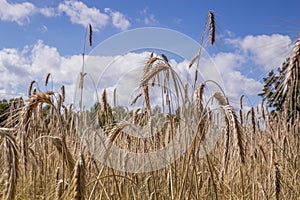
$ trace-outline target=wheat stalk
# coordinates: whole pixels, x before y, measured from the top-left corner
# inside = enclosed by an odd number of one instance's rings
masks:
[[[157,57],[150,57],[148,61],[147,60],[146,64],[144,68],[144,73],[143,71],[144,75],[148,73],[150,71],[152,64],[156,62],[156,61],[160,59]]]
[[[269,199],[267,193],[260,182],[258,182],[258,187],[259,187],[262,194],[265,200],[268,200]]]
[[[57,200],[63,200],[63,189],[64,191],[63,184],[63,180],[61,179],[57,181],[56,186],[56,191],[55,195]]]
[[[189,68],[191,68],[196,61],[200,58],[200,52],[198,52],[192,59],[189,64]]]
[[[59,153],[65,161],[70,172],[74,169],[74,165],[75,166],[73,157],[71,153],[67,147],[66,142],[64,138],[54,137],[52,137],[52,140],[53,144],[56,148]]]
[[[48,73],[46,77],[45,84],[45,86],[47,86],[50,78],[51,77],[51,73]]]
[[[138,98],[142,96],[142,93],[140,93],[131,101],[130,105],[134,105],[138,99]]]
[[[129,124],[125,122],[121,122],[119,123],[111,129],[109,133],[109,137],[111,142],[115,142],[118,137],[123,129]]]
[[[28,89],[28,97],[29,97],[33,94],[31,94],[33,86],[36,82],[34,80],[32,81],[31,82]]]
[[[279,164],[277,163],[275,163],[273,164],[274,168],[274,182],[275,194],[276,200],[279,200],[280,199],[279,195],[280,197],[281,185],[281,176],[279,168]]]
[[[162,57],[165,62],[168,63],[169,62],[167,56],[165,54],[161,54]]]
[[[229,154],[230,135],[230,126],[229,122],[227,118],[225,118],[225,128],[223,149],[222,164],[223,169],[220,174],[220,179],[223,180],[224,173],[226,173],[228,168]]]
[[[208,13],[209,21],[209,26],[210,38],[210,42],[212,46],[215,42],[215,20],[214,13],[213,11],[209,11]]]
[[[15,199],[18,174],[18,158],[17,147],[15,139],[10,135],[5,133],[0,132],[0,134],[5,141],[4,140],[5,150],[5,161],[6,167],[5,169],[3,178],[6,179],[5,187],[3,197],[3,199],[8,200],[10,200]]]
[[[196,92],[196,104],[197,108],[200,112],[201,114],[203,111],[203,96],[204,92],[205,84],[201,83],[198,87],[198,88]]]
[[[214,98],[218,101],[219,105],[224,106],[229,105],[229,103],[226,97],[223,96],[221,92],[215,92],[213,95]]]
[[[65,102],[65,86],[62,86],[61,89],[62,102]]]
[[[281,94],[286,97],[286,106],[289,106],[290,109],[293,109],[294,103],[297,102],[297,97],[295,96],[298,89],[299,70],[300,64],[300,39],[298,39],[295,43],[293,48],[293,52],[291,56],[289,61],[288,66],[284,72],[284,78],[283,82],[282,89],[277,92],[276,97],[277,97]]]
[[[80,157],[76,163],[74,171],[74,173],[71,184],[71,199],[74,200],[79,200],[84,199],[85,193],[85,167],[84,160],[82,156],[80,156]]]
[[[144,74],[140,82],[140,87],[143,89],[144,99],[145,102],[148,115],[150,115],[151,111],[150,99],[149,94],[148,82],[154,77],[160,73],[162,71],[167,70],[169,69],[169,65],[164,63],[159,63],[154,66],[154,67],[150,69],[145,69],[149,67],[148,66],[147,63],[144,70]]]
[[[107,98],[106,89],[104,89],[102,95],[102,106],[104,113],[105,111],[106,116],[108,116],[108,107]]]
[[[239,153],[240,159],[243,164],[245,163],[245,154],[243,142],[242,135],[242,130],[239,123],[236,115],[232,106],[228,105],[223,106],[225,113],[225,114],[228,120],[230,126],[236,138],[236,142],[235,142],[237,147],[239,151]]]
[[[240,116],[240,120],[242,126],[243,124],[243,99],[244,95],[241,95],[240,98],[240,110],[239,112]]]
[[[149,80],[150,80],[156,75],[162,71],[170,69],[169,65],[168,65],[164,63],[159,63],[155,65],[153,69],[149,70],[150,71],[145,74],[140,82],[140,86],[143,86],[148,84]]]
[[[113,106],[116,107],[117,105],[117,88],[114,88],[113,95]]]
[[[93,25],[89,24],[89,45],[92,46],[92,37],[93,33],[92,26]]]

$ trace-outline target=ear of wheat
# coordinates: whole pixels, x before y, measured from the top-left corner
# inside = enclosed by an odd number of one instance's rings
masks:
[[[131,103],[142,102],[141,106],[132,110],[131,106],[119,109],[117,99],[117,90],[111,93],[104,89],[100,101],[95,104],[92,109],[82,109],[82,100],[80,110],[65,106],[66,91],[64,86],[57,92],[50,91],[42,92],[37,82],[31,81],[28,90],[28,99],[24,104],[22,98],[10,101],[9,118],[0,127],[0,165],[0,198],[5,200],[22,199],[129,199],[270,199],[298,199],[300,188],[299,179],[300,129],[299,125],[300,115],[298,111],[290,112],[290,108],[300,101],[298,78],[299,74],[300,44],[299,39],[295,44],[293,53],[279,72],[283,75],[275,81],[276,74],[266,82],[277,85],[279,92],[274,94],[275,99],[285,101],[288,105],[281,111],[269,112],[267,106],[263,105],[249,108],[248,112],[243,113],[247,105],[243,105],[243,96],[240,97],[240,114],[230,104],[222,88],[214,80],[206,80],[200,85],[198,78],[202,68],[195,67],[195,79],[188,77],[189,82],[183,82],[173,69],[166,56],[152,53],[147,61],[138,83],[139,89]],[[115,161],[126,170],[131,166],[139,165],[141,171],[151,158],[160,159],[166,168],[146,173],[131,173],[114,170],[111,160]],[[210,10],[202,37],[206,36],[209,27],[210,43],[215,43],[215,30],[214,13]],[[174,146],[174,153],[180,152],[180,156],[170,164],[173,152],[164,151],[173,144],[173,139],[181,145]],[[84,45],[92,44],[92,29],[91,25],[86,28]],[[210,93],[209,83],[214,83],[220,90],[206,99],[204,95]],[[50,72],[42,84],[47,89],[54,85]],[[85,73],[83,64],[79,86],[83,91]],[[150,114],[150,99],[152,104],[161,103],[162,107],[158,109],[154,108]],[[130,133],[131,129],[135,133],[149,133],[150,137],[140,137]],[[99,154],[99,149],[102,157],[111,163],[107,165],[96,158]],[[200,60],[201,49],[189,66]],[[150,157],[139,160],[139,155],[149,153]],[[122,150],[117,155],[113,153],[112,146]],[[113,94],[114,108],[107,103]],[[151,94],[158,88],[159,96]],[[185,137],[192,133],[196,133],[191,139]],[[291,114],[295,116],[292,120],[286,120]],[[204,159],[199,151],[203,147]],[[100,148],[110,143],[105,150]],[[216,139],[215,143],[211,145],[211,139]],[[160,157],[155,151],[163,152]],[[187,151],[181,151],[184,144]],[[155,167],[156,163],[152,162],[150,167]],[[183,143],[187,138],[190,144]],[[103,142],[101,135],[107,137]],[[130,157],[134,153],[138,156]]]
[[[242,130],[239,123],[236,115],[232,106],[228,105],[224,105],[223,108],[225,112],[226,117],[228,120],[230,128],[233,133],[235,137],[235,145],[238,149],[239,154],[241,162],[244,164],[245,162],[245,152],[244,147],[242,134]]]
[[[210,43],[213,45],[215,42],[215,20],[214,13],[213,11],[209,11],[208,15],[209,19],[209,27],[210,39]]]
[[[32,90],[33,86],[36,82],[34,80],[32,81],[31,82],[28,89],[28,96],[29,98],[32,94]]]
[[[89,45],[92,46],[92,37],[93,33],[92,26],[93,25],[89,24]]]
[[[14,138],[11,135],[0,132],[0,137],[4,138],[5,156],[5,165],[4,175],[5,176],[1,177],[5,179],[5,187],[3,195],[3,199],[8,199],[6,200],[15,199],[16,192],[16,188],[18,175],[19,165],[17,149],[17,145]]]
[[[200,52],[198,52],[192,59],[190,63],[189,64],[189,68],[191,68],[196,61],[200,58]]]
[[[273,95],[272,93],[272,98],[276,100],[282,95],[283,99],[281,103],[283,103],[285,108],[293,110],[297,105],[297,97],[296,95],[299,90],[299,81],[300,55],[300,39],[299,39],[295,42],[294,46],[293,51],[291,56],[287,62],[283,64],[283,68],[284,68],[283,74],[278,77],[275,81],[277,85],[278,85],[276,89],[277,90]],[[273,81],[272,77],[270,77],[270,81]]]
[[[86,199],[84,198],[85,194],[85,167],[84,160],[82,156],[80,156],[80,157],[76,163],[74,171],[74,173],[71,184],[71,192],[70,196],[72,200],[77,200]]]
[[[205,85],[206,84],[201,83],[203,84],[200,84],[196,92],[196,105],[200,113],[202,113],[203,109],[203,96]]]
[[[275,194],[276,200],[279,200],[280,199],[281,183],[281,176],[279,168],[279,164],[278,163],[274,163],[274,182]]]
[[[47,86],[49,82],[50,76],[51,78],[51,73],[48,73],[45,80],[45,86]]]
[[[72,172],[74,168],[75,164],[73,157],[71,153],[67,147],[66,142],[64,138],[54,137],[52,139],[53,145],[54,145],[61,156],[66,163],[70,173],[71,172]]]

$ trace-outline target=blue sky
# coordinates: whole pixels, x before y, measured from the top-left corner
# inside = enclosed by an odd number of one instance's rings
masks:
[[[300,29],[300,22],[299,17],[300,9],[299,2],[295,0],[285,1],[258,0],[248,1],[235,1],[231,0],[221,1],[171,1],[167,0],[161,1],[156,0],[150,1],[133,0],[129,1],[119,0],[97,0],[83,1],[69,0],[65,1],[51,0],[47,1],[33,0],[0,0],[0,31],[1,35],[0,46],[0,70],[2,77],[0,84],[0,98],[8,98],[16,94],[26,94],[27,87],[32,79],[40,80],[50,71],[55,81],[65,84],[69,91],[73,89],[77,73],[81,66],[81,54],[83,50],[84,35],[87,26],[90,22],[94,28],[93,43],[97,44],[118,33],[128,30],[144,27],[161,27],[176,30],[199,42],[207,17],[208,10],[213,10],[215,14],[216,28],[216,42],[214,46],[207,49],[224,80],[225,90],[232,101],[236,101],[241,94],[245,94],[252,98],[253,104],[257,103],[256,93],[260,91],[262,79],[267,72],[279,65],[289,54],[293,43],[299,37]],[[88,54],[93,48],[88,47],[86,50]],[[67,100],[72,103],[72,94]]]

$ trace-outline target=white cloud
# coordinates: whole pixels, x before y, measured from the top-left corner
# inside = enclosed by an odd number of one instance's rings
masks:
[[[17,91],[19,85],[29,84],[31,80],[42,81],[39,85],[43,85],[43,80],[47,73],[51,73],[55,84],[64,84],[67,89],[67,102],[73,102],[74,93],[76,88],[76,82],[81,69],[82,59],[82,55],[76,55],[68,57],[64,57],[60,55],[56,48],[44,44],[40,39],[35,45],[26,47],[21,51],[14,49],[3,49],[0,53],[0,69],[5,78],[1,80],[0,89],[7,91]],[[98,100],[95,97],[95,88],[98,88],[98,98],[101,98],[101,93],[105,87],[109,96],[109,101],[112,105],[112,96],[114,88],[117,88],[118,102],[122,105],[128,105],[135,95],[139,93],[138,87],[143,67],[149,56],[148,52],[142,53],[129,53],[123,56],[109,57],[86,57],[86,66],[85,70],[88,74],[85,80],[85,91],[83,100],[87,105],[92,104]],[[253,95],[260,91],[262,87],[261,83],[248,77],[240,72],[233,66],[240,63],[239,58],[236,58],[231,54],[220,53],[211,59],[215,62],[215,67],[219,69],[222,78],[224,82],[224,89],[229,98],[234,100],[238,99],[241,94]],[[188,70],[189,61],[185,60],[179,63],[173,59],[170,59],[170,63],[184,83],[193,79],[186,79],[188,74],[193,74],[193,70]],[[209,79],[205,70],[212,68],[211,63],[203,62],[200,69],[205,79]],[[159,97],[159,90],[152,90],[152,95]],[[222,63],[222,67],[218,68],[219,63]],[[157,103],[157,99],[151,99]],[[10,80],[19,80],[14,82]],[[78,96],[75,102],[78,102]]]
[[[227,96],[234,102],[238,102],[239,96],[243,94],[251,96],[252,95],[257,95],[261,91],[263,87],[262,83],[254,79],[249,77],[241,71],[242,67],[247,59],[245,56],[237,53],[222,53],[222,52],[211,58],[214,63],[214,67],[216,67],[220,73],[223,80],[224,86],[224,90]]]
[[[244,38],[240,39],[233,39],[227,40],[229,43],[233,44],[237,47],[242,50],[245,55],[247,55],[250,60],[254,63],[263,67],[263,69],[268,71],[276,67],[276,68],[280,66],[285,59],[289,54],[289,50],[291,46],[291,39],[287,36],[282,35],[278,34],[271,35],[259,35],[257,36],[249,35]]]
[[[140,13],[142,15],[143,19],[137,19],[138,22],[141,22],[145,24],[145,25],[152,26],[159,24],[159,22],[156,18],[154,14],[150,13],[149,14],[148,8],[143,9]]]
[[[115,27],[120,29],[124,31],[125,30],[127,30],[130,26],[131,25],[128,19],[121,13],[117,11],[113,11],[113,10],[109,8],[105,8],[105,12],[110,14],[109,15],[112,17],[112,22]]]
[[[11,95],[7,97],[2,96],[6,94],[18,94],[22,93],[26,95],[27,88],[32,80],[35,80],[39,82],[39,86],[43,91],[43,82],[47,73],[52,73],[54,84],[58,84],[60,85],[64,83],[68,89],[71,85],[75,85],[77,75],[80,69],[82,61],[81,55],[76,55],[69,57],[64,57],[60,55],[56,48],[44,44],[40,39],[37,43],[32,46],[26,46],[21,50],[12,48],[0,50],[0,71],[2,75],[0,83],[0,89],[2,93],[1,97],[6,98],[11,98]],[[68,103],[72,101],[73,92],[71,91],[67,98]]]
[[[158,24],[158,22],[153,14],[150,14],[150,15],[144,18],[144,23],[147,25],[154,25]]]
[[[75,55],[68,57],[61,56],[57,49],[43,43],[40,39],[35,45],[25,47],[21,50],[15,49],[4,49],[0,50],[0,71],[3,75],[0,84],[0,91],[17,91],[19,85],[29,84],[30,81],[34,79],[39,80],[43,79],[47,73],[51,72],[55,83],[63,83],[68,89],[68,102],[72,101],[76,80],[81,69],[82,59],[82,55]],[[209,79],[217,81],[223,81],[226,94],[232,102],[238,102],[240,95],[254,96],[262,90],[263,84],[258,80],[248,74],[243,69],[249,65],[249,59],[257,58],[255,63],[250,63],[254,71],[257,70],[257,66],[269,64],[267,59],[258,52],[264,53],[261,49],[255,46],[259,41],[259,44],[263,43],[269,37],[249,36],[244,38],[230,41],[239,51],[227,52],[221,52],[211,56],[211,60],[204,58],[203,57],[199,66],[199,71],[205,80]],[[90,99],[86,99],[86,101],[97,101],[94,99],[95,88],[98,88],[98,94],[100,98],[102,92],[101,88],[106,88],[111,97],[114,88],[119,87],[118,99],[120,103],[129,102],[134,95],[140,77],[139,74],[149,55],[146,51],[142,53],[129,53],[122,56],[108,57],[86,56],[86,70],[89,74],[84,85],[91,90],[86,95],[94,98]],[[194,69],[188,70],[189,61],[184,60],[179,62],[171,58],[169,58],[171,64],[182,78],[183,82],[188,81],[193,82]],[[290,41],[285,37],[276,35],[271,37],[277,41],[273,48],[277,49],[284,40],[288,46]],[[281,57],[283,56],[275,53],[269,44],[268,50]],[[219,76],[215,76],[210,72],[219,73]],[[276,40],[276,38],[282,38],[282,40]],[[112,97],[108,100],[112,101]],[[188,74],[191,74],[189,78]]]
[[[234,49],[230,52],[226,53],[222,52],[212,57],[212,58],[222,77],[224,84],[224,89],[230,100],[238,105],[240,95],[246,95],[254,102],[248,102],[256,104],[259,99],[256,95],[261,92],[264,84],[261,81],[261,77],[270,70],[281,66],[284,60],[290,55],[291,43],[291,39],[287,36],[276,34],[272,35],[256,35],[258,36],[249,35],[243,38],[235,38],[232,34],[229,39],[224,37],[225,44],[229,44],[230,48]]]
[[[0,0],[0,18],[2,21],[15,22],[19,25],[24,25],[25,23],[30,21],[30,17],[36,14],[40,14],[46,17],[55,17],[60,16],[63,12],[68,16],[73,24],[78,24],[87,27],[90,23],[93,27],[93,31],[99,31],[108,24],[111,18],[112,25],[117,28],[123,30],[127,30],[131,25],[130,21],[126,18],[124,14],[118,11],[115,11],[109,8],[105,8],[105,13],[103,13],[97,8],[93,7],[89,7],[81,1],[73,0],[66,0],[58,5],[58,7],[50,7],[38,8],[33,4],[28,2],[18,3],[10,3],[5,0]],[[151,19],[147,20],[150,22]],[[46,30],[41,30],[42,32]]]
[[[67,0],[62,3],[60,3],[58,7],[59,11],[63,12],[68,16],[70,17],[71,22],[75,24],[79,24],[87,28],[88,24],[92,24],[94,31],[98,31],[102,28],[107,25],[109,19],[109,15],[100,12],[100,10],[94,7],[90,8],[82,2],[74,0]]]
[[[249,78],[238,71],[232,71],[227,73],[226,74],[223,80],[225,84],[225,88],[224,88],[226,92],[229,97],[234,99],[238,99],[241,94],[254,95],[256,95],[262,90],[263,86],[260,82],[251,78]]]
[[[34,14],[36,10],[35,6],[31,3],[27,2],[19,3],[10,3],[5,0],[0,0],[0,18],[2,21],[15,22],[19,25],[23,25],[24,23],[29,22],[29,17]]]
[[[26,93],[27,89],[24,85],[29,84],[29,80],[31,79],[31,75],[29,69],[30,66],[27,61],[23,56],[23,52],[21,52],[17,49],[2,49],[0,52],[0,69],[1,75],[0,88],[1,92],[0,93],[0,97],[3,98],[9,99],[17,96],[12,94],[18,94],[17,97],[19,97],[21,93]]]
[[[246,58],[242,55],[235,53],[231,52],[225,53],[226,52],[221,52],[219,53],[213,57],[213,60],[215,65],[220,72],[223,72],[235,70],[239,70],[240,66],[244,63],[245,59]]]
[[[55,72],[57,71],[60,66],[61,60],[60,56],[55,47],[51,47],[47,45],[46,45],[42,42],[44,41],[38,40],[36,44],[33,47],[31,51],[31,67],[33,74],[39,75]]]
[[[39,11],[41,14],[47,17],[55,17],[60,15],[61,14],[60,11],[54,8],[48,7],[50,8],[40,8]]]

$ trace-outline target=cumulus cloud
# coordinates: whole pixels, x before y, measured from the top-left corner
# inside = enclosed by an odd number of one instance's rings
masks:
[[[109,19],[109,15],[100,12],[100,10],[94,7],[90,8],[82,2],[74,0],[67,0],[62,3],[59,4],[58,9],[59,11],[64,13],[68,16],[70,17],[71,22],[75,24],[79,24],[85,27],[89,24],[92,24],[95,31],[99,31],[102,28],[107,25]]]
[[[56,84],[64,84],[67,89],[68,87],[67,102],[73,102],[74,93],[76,89],[76,84],[81,67],[82,59],[82,55],[75,55],[68,57],[61,56],[56,48],[45,44],[40,40],[32,46],[26,46],[23,50],[11,49],[4,49],[0,51],[0,69],[6,78],[2,79],[0,89],[4,89],[7,91],[16,91],[20,85],[28,84],[32,80],[43,80],[47,73],[51,73]],[[118,102],[123,105],[127,105],[138,92],[139,81],[143,70],[143,67],[149,56],[150,52],[143,52],[141,53],[129,53],[122,56],[107,57],[99,56],[87,56],[85,70],[88,74],[85,80],[85,89],[84,102],[89,103],[95,102],[105,87],[110,97],[111,97],[115,88],[117,88],[118,94]],[[224,89],[229,97],[238,98],[241,93],[251,95],[256,94],[262,87],[261,83],[255,80],[250,78],[238,71],[238,65],[242,64],[240,57],[233,54],[219,53],[209,61],[204,59],[201,63],[200,72],[205,80],[210,79],[224,82]],[[170,63],[178,74],[183,82],[192,81],[194,71],[188,69],[189,61],[185,60],[179,62],[174,59],[170,59]],[[212,68],[215,68],[220,76],[214,76],[215,70],[212,74]],[[97,89],[98,97],[94,96]],[[10,80],[18,80],[16,83]]]
[[[115,11],[109,8],[105,8],[105,12],[109,14],[112,18],[112,22],[115,27],[120,29],[124,31],[125,30],[127,30],[130,26],[131,25],[129,21],[124,15],[124,14],[121,13],[117,11]]]
[[[68,57],[61,56],[55,47],[49,46],[43,43],[44,42],[40,40],[31,46],[26,46],[22,49],[8,48],[0,50],[0,69],[2,76],[0,83],[0,90],[2,90],[1,98],[9,98],[12,96],[6,97],[4,95],[15,93],[16,94],[22,94],[26,95],[28,85],[33,80],[40,82],[39,86],[43,87],[43,80],[47,73],[51,73],[55,84],[61,84],[65,83],[68,87],[75,84],[77,75],[80,69],[82,60],[81,54]],[[72,92],[67,98],[68,102],[72,102]]]
[[[28,2],[18,3],[10,3],[6,1],[8,0],[0,0],[0,19],[3,21],[11,22],[15,22],[19,25],[23,25],[24,23],[29,22],[29,17],[33,15],[35,13],[36,9],[36,8],[33,4]]]
[[[55,8],[50,8],[52,7],[46,8],[38,8],[33,4],[29,2],[17,3],[10,3],[6,0],[0,0],[0,19],[3,21],[11,22],[15,22],[19,25],[23,25],[29,22],[30,21],[30,17],[34,15],[39,13],[47,17],[52,17],[59,16],[60,12]]]
[[[148,8],[144,8],[146,9],[143,9],[140,13],[143,18],[141,19],[137,19],[138,22],[141,22],[145,24],[145,25],[152,26],[159,24],[159,22],[156,18],[154,14],[150,13],[149,14]]]
[[[37,75],[46,74],[49,72],[53,72],[57,71],[59,67],[61,62],[59,53],[55,47],[51,47],[47,45],[44,44],[42,40],[38,40],[36,44],[33,47],[31,51],[31,67],[32,73]]]
[[[158,22],[153,14],[150,14],[150,15],[144,18],[144,23],[147,25],[156,25]]]
[[[24,57],[24,53],[20,51],[17,49],[11,49],[5,48],[7,49],[2,49],[0,52],[0,70],[1,74],[0,89],[0,98],[4,98],[9,99],[13,97],[19,96],[25,93],[26,89],[23,85],[27,83],[31,76],[29,69],[29,65],[27,61]]]
[[[249,75],[242,71],[243,66],[245,65],[247,60],[246,56],[242,54],[229,52],[227,53],[221,52],[211,58],[214,65],[220,74],[222,78],[224,85],[224,90],[227,96],[234,102],[238,102],[239,96],[243,94],[251,96],[252,95],[256,95],[262,90],[263,86],[260,81],[253,78],[249,77]]]
[[[47,17],[55,17],[60,15],[61,14],[60,11],[55,8],[48,7],[50,8],[40,8],[39,11],[41,14]]]
[[[47,73],[51,73],[55,81],[55,82],[59,83],[74,84],[76,80],[76,77],[79,73],[81,68],[82,60],[82,55],[75,55],[66,57],[61,55],[56,48],[45,44],[42,40],[38,40],[32,47],[27,50],[28,51],[27,56],[23,56],[25,60],[29,63],[30,68],[30,72],[33,78],[38,80],[44,77]]]
[[[233,99],[238,99],[241,94],[245,94],[250,96],[252,95],[256,95],[262,90],[263,86],[260,82],[251,78],[249,78],[245,75],[244,75],[239,71],[233,71],[226,73],[223,80],[225,84],[225,88],[224,89],[229,97]]]
[[[97,8],[93,7],[89,7],[81,1],[73,0],[66,0],[59,4],[58,7],[50,7],[38,8],[33,4],[28,2],[18,3],[10,3],[5,0],[0,0],[0,20],[10,22],[15,22],[19,25],[24,25],[25,23],[30,21],[30,17],[36,14],[40,14],[44,16],[49,18],[54,17],[61,16],[63,13],[70,18],[70,21],[74,24],[78,24],[87,27],[88,23],[92,25],[95,32],[100,31],[104,27],[111,21],[112,25],[117,28],[124,31],[128,29],[131,25],[130,21],[126,17],[123,13],[107,8],[102,12]],[[149,23],[154,20],[154,16],[150,16],[149,20],[146,16],[145,20]]]
[[[19,86],[28,84],[32,80],[40,80],[44,78],[47,73],[51,73],[55,82],[64,84],[68,90],[68,101],[72,102],[74,94],[76,88],[75,84],[82,66],[82,55],[75,55],[66,57],[61,55],[55,47],[49,46],[40,40],[31,46],[27,46],[20,50],[16,49],[4,49],[0,50],[0,70],[3,75],[0,84],[0,91],[18,91]],[[210,79],[222,83],[224,90],[231,101],[238,102],[239,96],[242,94],[255,97],[262,90],[263,84],[255,76],[251,76],[243,69],[249,65],[249,60],[256,58],[255,62],[251,64],[255,72],[262,65],[267,66],[268,59],[258,53],[262,50],[259,47],[266,39],[275,38],[276,43],[273,47],[278,50],[278,44],[282,44],[284,40],[286,45],[290,45],[290,40],[284,36],[268,36],[247,37],[230,41],[239,51],[225,52],[220,52],[214,55],[209,58],[201,57],[199,68],[199,72],[204,80]],[[96,102],[95,90],[98,89],[98,99],[104,87],[111,96],[114,88],[118,88],[118,102],[124,104],[129,102],[137,92],[141,72],[150,52],[132,53],[120,56],[86,56],[85,70],[88,74],[85,81],[85,88],[87,89],[86,102]],[[193,82],[194,68],[188,69],[189,61],[169,58],[169,62],[174,68],[185,84],[186,81]],[[283,54],[276,54],[276,50],[272,51],[272,45],[267,45],[269,50],[280,57],[280,63],[282,60]],[[281,40],[276,40],[276,38],[281,38]],[[266,72],[267,67],[264,68]]]
[[[268,71],[276,67],[276,68],[280,66],[285,59],[289,54],[289,50],[291,46],[291,41],[290,37],[278,34],[271,35],[259,35],[257,36],[249,35],[244,38],[226,40],[230,43],[234,45],[238,48],[241,49],[244,54],[254,63],[262,67],[263,69]]]

